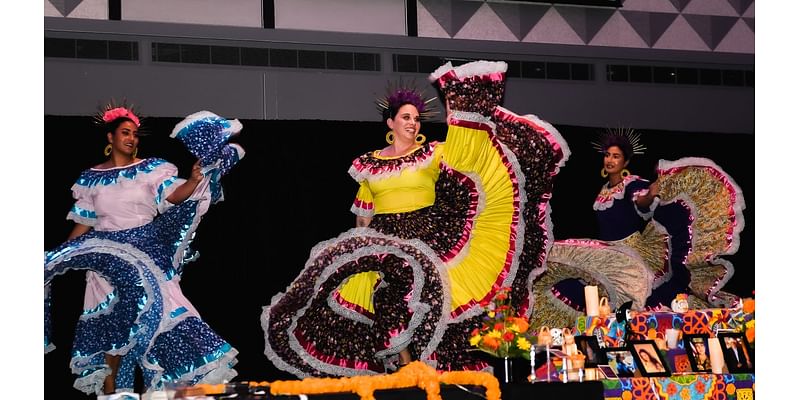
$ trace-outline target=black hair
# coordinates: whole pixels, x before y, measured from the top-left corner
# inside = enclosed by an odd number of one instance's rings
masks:
[[[417,105],[410,101],[402,102],[395,105],[390,105],[382,111],[383,120],[385,121],[388,119],[395,119],[401,107],[408,104],[414,105],[419,111]]]
[[[132,123],[136,125],[135,121],[127,117],[119,117],[111,121],[104,123],[102,126],[104,133],[111,133],[113,134],[116,130],[122,123],[127,121]]]
[[[628,138],[624,135],[615,134],[605,135],[601,147],[604,153],[611,147],[616,146],[620,148],[626,161],[630,160],[631,156],[632,156],[634,151],[633,146]]]

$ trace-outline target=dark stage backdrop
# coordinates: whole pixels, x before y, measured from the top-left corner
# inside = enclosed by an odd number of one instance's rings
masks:
[[[385,146],[385,123],[371,122],[244,120],[242,134],[232,140],[244,146],[247,156],[223,180],[226,200],[212,207],[199,226],[193,246],[202,256],[186,267],[181,283],[184,293],[211,327],[240,351],[237,380],[268,380],[293,378],[275,368],[263,354],[264,340],[259,316],[272,297],[285,289],[303,266],[314,243],[335,237],[355,224],[355,216],[348,212],[358,185],[346,174],[352,159],[364,152]],[[634,173],[652,180],[658,158],[709,157],[729,173],[742,188],[747,206],[744,212],[746,223],[737,255],[725,257],[734,263],[737,271],[725,290],[749,297],[754,289],[754,134],[711,134],[699,132],[642,131],[647,154],[634,158],[628,168]],[[64,218],[73,203],[70,188],[82,170],[102,162],[106,136],[97,130],[89,117],[45,116],[45,159],[44,172],[45,218],[44,235],[46,251],[63,242],[73,225]],[[555,239],[595,237],[596,226],[591,205],[604,180],[600,176],[602,158],[590,145],[601,129],[556,125],[573,153],[556,179],[551,204]],[[81,393],[71,387],[74,377],[69,371],[68,362],[74,327],[82,308],[84,273],[74,272],[57,278],[52,288],[54,341],[58,349],[45,356],[45,397],[81,398]],[[185,178],[194,160],[178,141],[168,135],[180,118],[153,118],[145,121],[149,135],[141,139],[139,157],[159,156],[176,164]],[[431,122],[422,127],[429,140],[444,140],[446,125]]]

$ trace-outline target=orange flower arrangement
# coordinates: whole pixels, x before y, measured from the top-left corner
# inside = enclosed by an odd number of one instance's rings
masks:
[[[744,332],[748,342],[753,346],[755,345],[755,300],[752,298],[747,298],[742,301],[741,308],[732,315],[733,325],[742,332]]]
[[[302,380],[266,382],[250,382],[250,387],[269,387],[271,395],[297,395],[304,394],[309,395],[331,393],[354,393],[359,395],[362,400],[374,400],[374,390],[418,387],[426,392],[427,400],[441,400],[440,389],[440,384],[480,385],[486,388],[486,398],[490,400],[500,400],[500,394],[499,383],[493,375],[483,372],[465,371],[445,372],[440,374],[435,369],[420,361],[413,361],[395,373],[386,375],[371,375],[337,378],[306,378]]]
[[[508,294],[511,288],[504,287],[498,290],[491,302],[484,304],[485,314],[481,328],[473,330],[470,336],[470,344],[479,350],[496,357],[521,357],[530,360],[530,352],[533,335],[528,332],[529,324],[526,319],[518,315],[510,303]]]

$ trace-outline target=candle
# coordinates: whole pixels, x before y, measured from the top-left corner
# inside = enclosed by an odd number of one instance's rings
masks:
[[[586,308],[586,316],[599,316],[599,304],[598,287],[596,286],[588,285],[584,287]]]
[[[712,373],[717,374],[723,374],[724,358],[720,342],[718,338],[710,338],[708,341],[708,345],[709,355]]]

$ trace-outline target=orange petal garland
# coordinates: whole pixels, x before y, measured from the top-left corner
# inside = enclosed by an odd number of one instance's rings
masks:
[[[439,373],[435,369],[420,361],[414,361],[393,374],[334,378],[306,378],[302,380],[250,383],[250,387],[269,387],[271,395],[288,395],[338,393],[354,393],[359,395],[362,400],[375,400],[374,394],[375,390],[406,388],[418,387],[426,392],[427,400],[441,400],[440,389],[440,384],[454,384],[482,386],[486,388],[486,399],[491,400],[500,400],[499,382],[493,375],[484,372],[466,371],[456,371]]]

